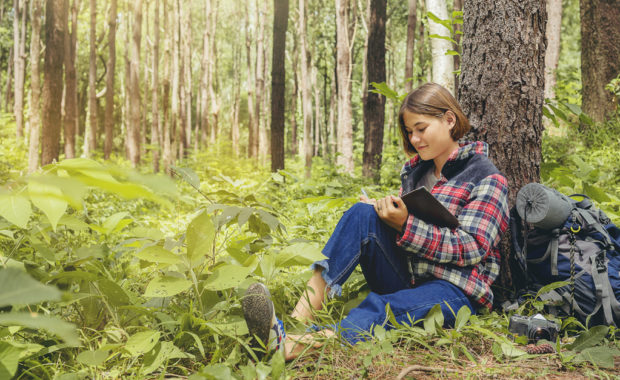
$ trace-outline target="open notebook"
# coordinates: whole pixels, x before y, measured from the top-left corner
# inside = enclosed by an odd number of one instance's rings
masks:
[[[458,219],[425,188],[427,187],[421,187],[401,196],[401,198],[407,207],[408,211],[416,217],[419,218],[428,223],[433,224],[439,227],[445,227],[454,228],[458,227],[459,223]]]

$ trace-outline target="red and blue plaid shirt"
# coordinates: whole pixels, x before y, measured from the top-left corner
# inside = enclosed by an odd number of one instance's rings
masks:
[[[459,149],[453,152],[444,166],[441,177],[430,192],[457,217],[460,223],[457,228],[439,227],[425,222],[410,214],[403,231],[397,238],[397,245],[412,253],[410,257],[413,283],[434,277],[448,281],[462,289],[466,295],[491,310],[493,299],[491,285],[499,273],[500,265],[499,242],[508,225],[509,215],[507,180],[488,159],[488,146],[483,142],[461,143]],[[432,161],[423,161],[417,155],[405,164],[401,173],[401,193],[409,192],[417,186],[417,182],[433,165]]]

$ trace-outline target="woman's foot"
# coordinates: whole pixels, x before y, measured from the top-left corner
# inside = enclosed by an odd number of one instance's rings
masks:
[[[265,354],[274,351],[284,349],[284,340],[286,336],[284,330],[282,321],[276,317],[274,308],[269,291],[265,285],[261,283],[255,283],[248,288],[241,302],[246,323],[250,334],[252,338],[252,346],[255,351],[261,357]]]

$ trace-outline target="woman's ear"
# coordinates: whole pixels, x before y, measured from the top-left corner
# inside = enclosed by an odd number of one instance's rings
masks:
[[[449,126],[450,131],[456,124],[456,116],[453,111],[449,110],[447,110],[444,115],[444,117]]]

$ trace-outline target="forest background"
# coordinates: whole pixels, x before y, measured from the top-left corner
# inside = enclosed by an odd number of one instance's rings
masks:
[[[616,223],[620,222],[619,120],[617,99],[620,89],[620,5],[616,2],[574,0],[469,2],[433,0],[247,1],[1,0],[0,5],[0,254],[0,345],[0,378],[193,377],[198,378],[331,377],[352,372],[373,377],[395,376],[410,363],[430,363],[414,370],[475,376],[528,377],[547,372],[554,376],[611,376],[619,353],[614,327],[588,329],[572,319],[563,320],[563,339],[549,359],[558,365],[550,369],[507,338],[507,315],[468,316],[461,310],[455,330],[442,330],[438,313],[428,314],[422,327],[401,326],[394,331],[375,330],[375,341],[343,349],[338,339],[286,366],[278,354],[259,362],[248,360],[247,332],[241,317],[239,298],[250,283],[260,279],[271,287],[279,314],[286,315],[310,274],[302,268],[316,259],[342,211],[355,202],[362,186],[374,197],[396,192],[399,184],[398,172],[406,158],[400,148],[397,115],[400,100],[412,87],[435,80],[455,93],[474,127],[469,137],[489,142],[492,158],[511,182],[511,201],[521,185],[539,180],[564,192],[588,194]],[[360,302],[368,291],[361,274],[356,272],[339,300],[331,301],[317,319],[329,324]],[[535,299],[518,311],[527,314],[542,310],[542,301]],[[499,292],[511,287],[509,271],[504,267]],[[519,360],[518,369],[505,363]]]

